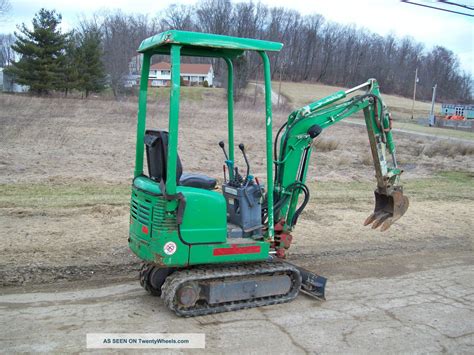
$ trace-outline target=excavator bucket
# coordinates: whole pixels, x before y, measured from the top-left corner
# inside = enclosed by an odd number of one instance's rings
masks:
[[[365,220],[364,225],[372,224],[372,228],[375,229],[381,225],[381,231],[387,230],[393,223],[404,215],[409,206],[409,201],[407,197],[403,195],[403,191],[401,187],[400,188],[396,188],[390,193],[386,194],[375,191],[375,208],[373,213]]]

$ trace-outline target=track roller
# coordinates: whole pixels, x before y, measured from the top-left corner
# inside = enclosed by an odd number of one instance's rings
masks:
[[[177,270],[167,277],[162,287],[162,292],[161,296],[168,308],[180,316],[189,317],[223,312],[282,303],[291,301],[298,295],[301,284],[301,275],[297,268],[291,265],[280,262],[260,262],[244,264],[217,266],[198,266],[182,270]]]

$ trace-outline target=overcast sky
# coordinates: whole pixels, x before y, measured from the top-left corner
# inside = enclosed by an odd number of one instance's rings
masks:
[[[270,6],[280,6],[297,10],[303,14],[318,13],[323,15],[327,19],[346,24],[352,23],[383,35],[391,33],[397,36],[410,36],[423,43],[429,48],[436,44],[444,46],[457,54],[461,61],[462,68],[474,75],[474,18],[439,11],[403,3],[398,0],[260,0]],[[14,32],[16,24],[24,22],[29,24],[35,13],[42,7],[49,9],[55,9],[63,15],[63,23],[65,29],[73,28],[81,16],[88,16],[101,9],[120,9],[125,12],[144,13],[152,16],[172,3],[194,4],[196,0],[116,0],[112,1],[104,0],[79,0],[75,1],[53,0],[28,1],[23,0],[11,0],[12,10],[7,21],[0,24],[0,33]],[[474,0],[451,0],[458,2],[474,6]],[[433,0],[416,0],[432,5],[441,6]],[[462,8],[450,8],[462,11]]]

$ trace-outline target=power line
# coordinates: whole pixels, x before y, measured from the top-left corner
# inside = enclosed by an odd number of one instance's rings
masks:
[[[433,9],[447,12],[452,13],[463,15],[471,17],[474,17],[474,14],[470,14],[456,11],[451,10],[442,8],[419,3],[413,2],[406,0],[402,0],[400,1],[408,4],[415,5],[419,6]]]
[[[444,0],[438,0],[439,2],[455,6],[457,6],[468,9],[469,10],[474,10],[474,6],[472,6],[456,3],[450,1]]]

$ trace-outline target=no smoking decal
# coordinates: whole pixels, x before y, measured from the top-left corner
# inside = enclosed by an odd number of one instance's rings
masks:
[[[173,255],[176,251],[177,249],[177,245],[173,242],[167,242],[164,246],[163,251],[164,249],[165,254],[169,255]]]

